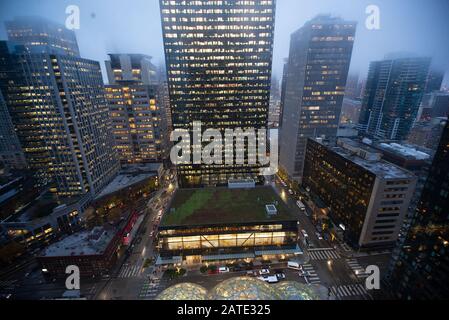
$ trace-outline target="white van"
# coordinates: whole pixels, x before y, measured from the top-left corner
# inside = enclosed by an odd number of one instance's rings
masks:
[[[299,263],[292,261],[288,261],[287,267],[291,269],[297,270],[301,270],[301,267]]]

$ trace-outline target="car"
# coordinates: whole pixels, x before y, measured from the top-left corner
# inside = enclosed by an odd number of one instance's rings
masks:
[[[228,267],[219,267],[218,270],[219,273],[229,273],[230,271]]]
[[[239,265],[235,265],[237,266],[232,267],[232,269],[234,272],[238,272],[243,271],[243,267]]]
[[[266,275],[264,276],[258,277],[258,279],[264,281],[268,283],[275,283],[279,282],[279,279],[275,276],[270,276]]]
[[[266,275],[270,274],[270,270],[266,268],[261,269],[259,272],[261,275]]]
[[[302,228],[301,232],[304,237],[307,238],[308,236],[307,232],[303,229]]]
[[[151,231],[149,236],[152,237],[154,236],[154,231]]]
[[[288,191],[290,195],[293,195],[294,193],[292,189],[289,189]]]
[[[282,272],[277,273],[275,274],[278,279],[278,280],[282,280],[285,279],[285,274]]]
[[[256,272],[252,270],[248,270],[246,273],[247,276],[257,276],[257,272]]]
[[[323,238],[319,232],[316,232],[316,235],[319,240],[323,240]]]
[[[300,270],[302,269],[302,267],[298,262],[292,261],[288,261],[287,266],[289,269]]]

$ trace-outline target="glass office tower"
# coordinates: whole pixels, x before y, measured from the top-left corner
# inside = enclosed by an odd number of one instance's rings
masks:
[[[431,167],[428,178],[421,195],[421,199],[418,205],[416,215],[406,239],[398,254],[393,254],[391,273],[389,279],[394,294],[401,299],[446,299],[449,294],[448,284],[449,280],[448,272],[449,268],[449,216],[447,210],[449,206],[449,122],[447,122],[436,154]]]
[[[317,16],[291,35],[289,59],[286,68],[282,116],[280,135],[280,166],[291,179],[301,184],[307,138],[324,137],[335,140],[336,137],[351,57],[357,23],[329,16]]]
[[[192,129],[193,121],[201,121],[203,131],[209,128],[219,129],[224,136],[224,130],[230,128],[267,128],[270,92],[275,11],[275,1],[265,0],[243,1],[221,1],[199,0],[176,1],[160,0],[164,44],[172,115],[173,129]],[[257,177],[259,170],[258,165],[248,165],[246,161],[243,165],[224,165],[186,164],[177,166],[180,186],[216,185],[226,183],[229,178],[240,178]]]

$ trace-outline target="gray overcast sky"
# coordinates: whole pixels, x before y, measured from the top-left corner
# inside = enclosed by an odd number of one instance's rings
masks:
[[[273,72],[279,79],[282,73],[283,59],[288,56],[290,34],[316,15],[324,13],[335,15],[346,19],[359,21],[351,65],[351,70],[365,75],[370,61],[380,59],[387,53],[395,51],[405,51],[433,57],[435,66],[446,70],[446,83],[449,83],[449,0],[277,0],[277,7]],[[82,56],[88,58],[100,61],[103,68],[107,53],[116,53],[123,52],[152,54],[155,63],[163,63],[163,51],[158,0],[0,0],[0,39],[7,39],[3,22],[15,16],[38,15],[63,23],[66,19],[65,8],[69,5],[78,5],[81,12],[81,26],[76,32]],[[368,30],[365,26],[366,13],[365,9],[370,3],[380,7],[380,30]]]

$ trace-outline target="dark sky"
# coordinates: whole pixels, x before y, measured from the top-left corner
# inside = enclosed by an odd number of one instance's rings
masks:
[[[380,59],[387,53],[398,51],[404,51],[433,57],[434,65],[445,70],[449,71],[449,0],[277,0],[277,8],[273,70],[279,79],[282,73],[283,59],[288,56],[290,34],[318,14],[332,14],[346,19],[359,21],[351,65],[351,70],[365,75],[370,61]],[[81,12],[80,28],[76,32],[82,56],[88,58],[100,61],[103,68],[107,53],[142,53],[152,55],[155,63],[163,63],[163,51],[158,0],[0,0],[0,39],[7,39],[3,22],[15,16],[38,15],[63,23],[66,19],[65,8],[69,5],[78,5]],[[373,4],[380,8],[380,30],[369,30],[365,27],[366,7]],[[446,72],[446,83],[449,83],[449,72]]]

